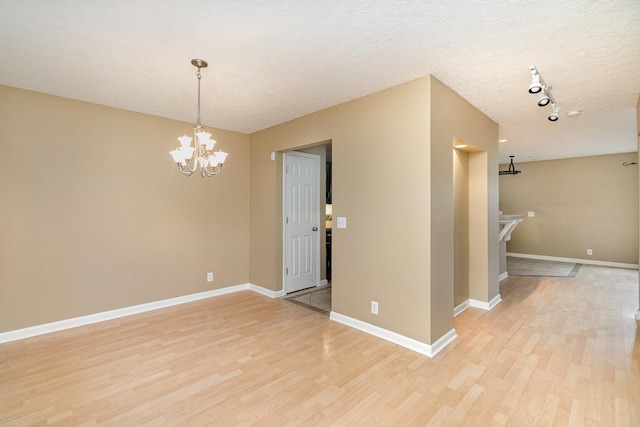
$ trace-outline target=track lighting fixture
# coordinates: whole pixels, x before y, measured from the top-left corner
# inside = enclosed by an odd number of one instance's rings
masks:
[[[535,94],[539,94],[537,103],[541,108],[551,104],[553,109],[552,113],[548,116],[548,120],[554,122],[558,120],[559,107],[557,107],[554,99],[550,91],[551,87],[546,84],[537,70],[535,66],[531,66],[530,68],[532,79],[529,89],[529,93]]]

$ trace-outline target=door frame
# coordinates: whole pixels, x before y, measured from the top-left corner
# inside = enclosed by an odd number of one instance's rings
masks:
[[[321,281],[320,254],[321,244],[320,234],[323,230],[320,215],[320,163],[321,158],[320,155],[296,151],[283,152],[282,173],[282,191],[283,195],[282,200],[282,240],[283,244],[282,251],[282,274],[283,292],[286,296],[288,292],[287,285],[288,285],[286,267],[287,269],[287,238],[286,219],[287,213],[286,209],[288,193],[287,192],[287,158],[291,156],[311,158],[316,160],[316,175],[314,179],[316,183],[316,192],[315,196],[318,201],[318,233],[315,245],[316,280],[315,287],[319,286]]]

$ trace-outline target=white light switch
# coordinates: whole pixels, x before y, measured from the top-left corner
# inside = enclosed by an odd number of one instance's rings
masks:
[[[337,217],[337,228],[344,229],[348,228],[347,227],[347,218],[345,217]]]
[[[532,211],[529,211],[528,213],[528,217],[534,217],[535,215],[536,214]]]

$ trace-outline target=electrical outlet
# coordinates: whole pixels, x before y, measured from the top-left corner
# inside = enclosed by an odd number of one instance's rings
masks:
[[[593,252],[592,249],[587,249],[587,255],[591,256],[592,254],[593,256]]]
[[[378,315],[378,302],[376,301],[371,301],[371,313],[377,315]]]
[[[208,272],[207,275],[207,282],[212,282],[214,279],[213,272]]]

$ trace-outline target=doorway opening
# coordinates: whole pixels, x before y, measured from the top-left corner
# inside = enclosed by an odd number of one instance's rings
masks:
[[[332,245],[332,204],[333,200],[332,171],[332,145],[330,141],[284,153],[283,161],[283,287],[286,299],[305,305],[318,311],[328,313],[331,307]],[[310,156],[319,158],[319,167],[318,193],[314,200],[305,199],[305,194],[314,191],[303,185],[298,187],[287,180],[294,181],[293,176],[287,177],[287,165],[292,176],[294,166],[290,162],[296,163],[297,159]],[[307,218],[297,218],[292,208],[298,209],[298,203],[306,203],[316,213],[319,221],[318,231],[312,229],[317,226],[309,223],[302,227],[302,235],[309,227],[315,235],[297,236],[290,232],[296,228],[289,226]],[[306,244],[311,244],[319,256],[317,268],[318,275],[316,279],[304,282],[298,277],[304,272],[313,275],[306,267],[315,268],[307,261],[312,261],[316,254],[302,251]],[[294,173],[303,173],[300,168]],[[300,211],[304,213],[304,205]],[[301,284],[296,283],[299,279]]]

